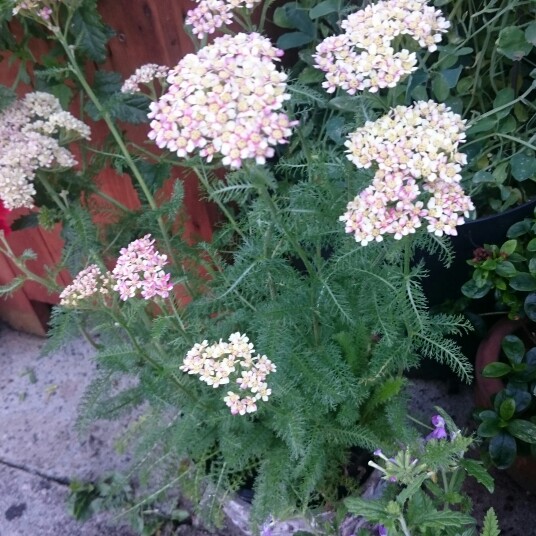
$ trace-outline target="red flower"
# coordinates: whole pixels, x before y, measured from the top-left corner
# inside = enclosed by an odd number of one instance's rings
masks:
[[[7,220],[11,212],[9,209],[5,208],[2,200],[0,198],[0,231],[4,231],[4,234],[7,236],[11,231],[11,229],[9,225]]]

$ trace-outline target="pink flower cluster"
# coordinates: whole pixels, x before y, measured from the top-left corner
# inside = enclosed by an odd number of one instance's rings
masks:
[[[352,95],[359,91],[377,92],[380,88],[393,87],[404,77],[416,70],[417,59],[415,54],[405,49],[396,52],[392,45],[397,36],[407,35],[418,41],[419,45],[431,51],[435,51],[443,33],[449,28],[450,24],[439,11],[427,5],[426,0],[382,0],[350,15],[341,25],[344,34],[328,37],[318,45],[314,57],[316,63],[315,67],[326,73],[326,81],[322,84],[330,94],[340,87]]]
[[[170,85],[167,91],[156,103],[152,103],[149,117],[152,121],[149,136],[162,149],[167,148],[182,158],[187,157],[195,151],[209,163],[218,152],[221,156],[223,165],[240,169],[244,160],[253,159],[259,164],[264,164],[266,159],[275,155],[273,146],[287,142],[294,124],[286,114],[278,112],[290,97],[286,92],[286,74],[276,71],[274,62],[282,55],[281,51],[272,46],[268,39],[256,33],[248,34],[241,33],[234,36],[228,35],[215,39],[214,43],[203,48],[195,55],[186,55],[170,73],[167,80]]]
[[[125,301],[138,295],[138,291],[141,290],[141,296],[145,299],[150,299],[157,295],[166,299],[174,285],[169,281],[170,274],[164,272],[163,268],[167,263],[167,256],[156,251],[154,247],[154,241],[149,233],[142,238],[131,242],[127,248],[122,248],[115,267],[112,273],[115,280],[114,290],[119,292],[121,300]]]
[[[67,307],[71,307],[75,308],[80,306],[83,301],[95,295],[108,296],[113,284],[113,278],[111,273],[107,271],[103,273],[96,264],[92,264],[83,270],[76,276],[71,285],[67,286],[60,294],[60,305]]]
[[[220,341],[209,346],[208,341],[195,344],[193,348],[189,350],[180,368],[185,373],[198,375],[200,380],[215,388],[224,385],[229,384],[231,380],[238,385],[239,391],[249,392],[245,397],[234,391],[228,391],[224,400],[233,415],[243,415],[257,411],[257,402],[261,400],[268,401],[271,392],[265,380],[269,374],[276,371],[276,367],[266,356],[256,355],[254,347],[247,336],[237,332],[230,335],[227,342]]]
[[[375,164],[376,170],[372,184],[347,205],[347,212],[339,219],[345,223],[347,233],[352,233],[361,246],[373,241],[382,241],[385,234],[392,234],[396,240],[414,232],[426,221],[428,231],[438,236],[447,235],[457,235],[456,226],[464,223],[463,215],[468,216],[473,204],[460,185],[462,165],[466,164],[466,156],[458,151],[459,144],[465,141],[465,121],[443,104],[420,101],[410,107],[398,106],[387,115],[374,122],[368,122],[351,135],[345,144],[348,148],[348,158],[359,168],[368,168]]]
[[[53,11],[50,6],[58,3],[58,0],[15,0],[15,4],[12,12],[14,16],[20,13],[24,15],[35,15],[44,21],[48,21]]]
[[[126,79],[121,88],[121,93],[136,93],[141,91],[140,84],[150,84],[155,79],[166,79],[169,69],[168,67],[150,63],[151,64],[146,64],[140,67],[127,79]]]
[[[201,40],[205,35],[214,33],[216,29],[232,23],[233,19],[233,10],[244,7],[250,9],[260,2],[260,0],[196,0],[198,5],[197,7],[187,12],[187,16],[185,22],[187,26],[192,26],[192,32]]]
[[[90,139],[90,128],[68,112],[63,111],[57,98],[48,93],[40,92],[28,93],[23,99],[15,102],[0,113],[0,196],[6,208],[11,209],[23,207],[32,208],[35,193],[34,182],[36,170],[70,168],[77,164],[71,153],[62,145],[80,138]]]

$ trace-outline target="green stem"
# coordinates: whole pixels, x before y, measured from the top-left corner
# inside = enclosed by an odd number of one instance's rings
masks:
[[[404,517],[403,514],[401,514],[398,519],[400,524],[400,527],[404,535],[405,536],[411,536],[411,534],[407,525]]]
[[[58,292],[59,288],[57,284],[50,281],[37,275],[28,269],[25,263],[20,260],[15,254],[7,241],[3,232],[0,232],[0,252],[8,257],[23,274],[26,278],[39,284],[46,288],[51,292]]]
[[[108,111],[104,108],[99,99],[89,84],[76,59],[73,48],[69,45],[65,36],[58,31],[55,35],[64,49],[69,61],[71,68],[82,87],[97,109],[100,115],[106,124],[135,179],[143,192],[151,209],[156,211],[158,207],[155,200],[134,160],[129,152],[127,147],[120,132],[114,123]],[[171,260],[174,262],[173,252],[165,223],[162,217],[158,215],[157,220],[165,246]]]
[[[47,192],[58,206],[62,212],[66,212],[68,208],[67,204],[60,199],[60,196],[56,192],[48,180],[43,173],[38,173],[37,176],[41,183],[44,187]]]
[[[201,168],[193,167],[194,170],[210,198],[210,199],[215,201],[219,208],[224,214],[233,228],[242,239],[247,240],[245,235],[238,225],[238,224],[230,212],[227,208],[216,196],[212,197],[211,194],[213,191],[208,179],[206,172],[202,165]]]

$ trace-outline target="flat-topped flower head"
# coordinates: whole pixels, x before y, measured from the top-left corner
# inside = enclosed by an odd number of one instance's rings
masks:
[[[60,294],[60,305],[71,308],[75,308],[85,304],[91,304],[99,298],[105,298],[110,295],[113,284],[113,275],[108,271],[102,271],[96,264],[92,264],[77,274],[71,285],[67,286]]]
[[[254,346],[246,335],[237,332],[230,335],[227,343],[222,340],[209,346],[207,340],[196,344],[188,352],[179,368],[185,373],[198,375],[200,380],[214,388],[230,384],[237,384],[238,392],[230,390],[223,399],[233,415],[243,415],[257,411],[257,401],[268,401],[271,394],[271,390],[266,382],[267,375],[276,371],[276,366],[265,356],[256,355]]]
[[[382,0],[352,14],[341,23],[343,34],[328,37],[318,45],[314,57],[316,63],[315,67],[326,73],[326,80],[322,85],[329,93],[333,92],[339,87],[351,94],[361,91],[377,92],[379,89],[396,86],[399,81],[418,68],[416,54],[406,49],[395,50],[392,43],[397,37],[406,35],[414,39],[423,48],[427,49],[431,52],[437,50],[437,44],[450,25],[440,12],[427,4],[426,0]]]
[[[231,24],[233,20],[233,10],[241,8],[252,9],[255,5],[259,4],[261,0],[197,0],[197,7],[188,11],[185,21],[186,25],[192,26],[192,33],[201,39],[207,35],[215,32],[215,30],[223,26]]]
[[[29,208],[33,207],[33,197],[36,193],[33,182],[37,171],[41,169],[60,169],[73,167],[76,163],[74,156],[62,145],[81,138],[90,139],[89,127],[61,108],[60,102],[52,94],[41,92],[33,92],[16,101],[0,113],[0,196],[6,208],[12,209],[24,207]]]
[[[362,246],[372,241],[381,241],[387,233],[398,239],[413,233],[426,222],[428,231],[438,236],[457,234],[456,226],[462,224],[473,208],[471,200],[463,191],[461,184],[461,166],[466,163],[466,156],[458,151],[459,145],[465,141],[465,121],[445,105],[425,101],[415,103],[412,107],[399,106],[376,121],[370,121],[350,135],[346,142],[348,157],[358,168],[374,168],[375,172],[372,183],[348,204],[346,213],[339,219],[345,223],[346,232],[351,233]]]
[[[136,93],[141,92],[141,85],[150,85],[155,79],[160,80],[164,80],[167,76],[169,71],[168,67],[150,63],[137,68],[133,74],[127,79],[126,79],[121,88],[121,93]]]
[[[130,243],[127,248],[122,248],[115,267],[112,273],[115,280],[114,290],[119,292],[121,300],[125,301],[131,298],[140,296],[147,300],[159,296],[166,299],[174,286],[170,281],[170,274],[165,272],[163,268],[168,262],[166,255],[158,253],[154,246],[154,240],[149,233],[142,238]]]
[[[221,158],[222,165],[236,169],[240,168],[244,160],[255,160],[257,164],[264,164],[266,160],[274,155],[274,147],[287,142],[294,124],[285,113],[280,112],[285,101],[291,97],[286,92],[286,75],[276,70],[275,63],[283,53],[273,46],[268,39],[256,33],[248,34],[241,33],[234,36],[227,35],[216,39],[197,53],[185,56],[169,74],[167,80],[169,87],[159,101],[151,104],[149,117],[152,121],[149,136],[159,147],[176,153],[178,157],[185,158],[197,153],[209,163],[216,157]]]

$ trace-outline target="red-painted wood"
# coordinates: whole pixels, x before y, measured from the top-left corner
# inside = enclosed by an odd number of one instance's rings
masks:
[[[193,3],[181,0],[166,2],[159,0],[102,0],[98,6],[107,25],[115,29],[116,35],[109,41],[109,58],[104,65],[87,65],[89,79],[95,69],[118,71],[126,78],[131,75],[136,68],[146,63],[156,63],[173,67],[183,55],[192,51],[191,43],[183,28],[186,11],[192,7]],[[0,300],[0,317],[18,329],[44,335],[43,316],[44,304],[57,303],[57,296],[49,295],[46,290],[33,283],[28,283],[7,301]],[[210,240],[216,215],[214,207],[200,199],[196,177],[178,170],[169,180],[157,197],[161,199],[169,194],[174,179],[179,176],[184,181],[186,214],[180,219],[185,223],[182,231],[188,240]],[[46,266],[54,266],[60,258],[63,245],[57,228],[52,234],[39,229],[12,232],[9,238],[10,246],[18,253],[27,248],[33,249],[39,257],[29,265],[40,275],[44,274]],[[108,169],[101,172],[95,179],[101,189],[130,208],[138,208],[140,203],[129,177]],[[109,203],[93,195],[87,202],[94,212],[96,221],[102,224],[107,223],[102,209],[110,209]],[[146,140],[147,126],[119,125],[126,131],[128,138],[143,144]],[[0,255],[0,283],[6,283],[15,276],[17,270],[7,260]],[[0,70],[0,83],[10,86],[17,72],[17,64],[7,69],[7,62],[3,61]],[[92,140],[98,142],[104,139],[108,134],[105,124],[92,125]],[[46,51],[46,43],[39,42],[34,45],[33,52],[38,55]],[[67,274],[62,274],[60,281],[66,285],[69,280]],[[22,88],[21,94],[30,89]]]

